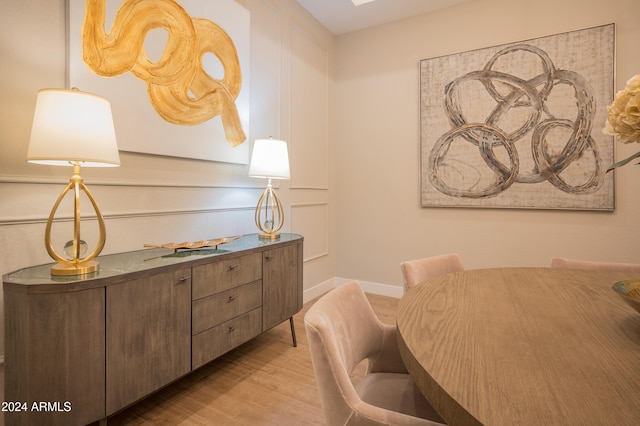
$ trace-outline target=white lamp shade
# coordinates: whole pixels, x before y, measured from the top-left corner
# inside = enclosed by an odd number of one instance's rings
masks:
[[[82,167],[112,167],[119,166],[120,162],[110,104],[105,98],[76,90],[52,89],[42,89],[38,93],[27,157],[28,162],[40,164],[70,166],[75,161],[81,162]]]
[[[249,170],[249,177],[256,177],[278,179],[289,179],[290,175],[288,154],[287,145],[285,141],[273,139],[257,139],[254,144]]]

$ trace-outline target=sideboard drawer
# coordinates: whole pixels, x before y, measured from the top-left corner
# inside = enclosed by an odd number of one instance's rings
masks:
[[[262,332],[262,308],[257,308],[245,314],[225,322],[215,327],[193,336],[192,341],[192,369],[195,369],[216,358],[221,355],[258,335]]]
[[[192,299],[195,300],[244,284],[262,279],[262,253],[256,253],[251,255],[243,256],[199,266],[193,268],[192,277]]]
[[[192,303],[192,334],[194,335],[217,325],[223,322],[261,306],[262,304],[262,281],[260,280],[244,285],[228,290],[197,300]]]

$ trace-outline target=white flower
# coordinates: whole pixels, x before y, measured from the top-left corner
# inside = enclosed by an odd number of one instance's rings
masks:
[[[613,103],[607,107],[607,121],[603,133],[617,136],[619,141],[623,143],[627,143],[640,142],[640,75],[636,75],[627,81],[625,89],[617,93]],[[621,166],[640,156],[640,151],[630,157],[611,166],[608,170]]]
[[[606,126],[604,130],[605,133],[618,136],[620,142],[626,143],[635,142],[640,142],[640,75],[636,75],[628,81],[625,89],[617,93],[613,103],[607,107],[608,116]]]

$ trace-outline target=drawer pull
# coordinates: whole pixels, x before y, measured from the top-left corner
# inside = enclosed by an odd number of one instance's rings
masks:
[[[233,332],[236,328],[235,326],[229,326],[228,329],[229,332]]]
[[[184,282],[188,280],[191,277],[187,276],[183,276],[180,278],[179,279],[180,282]]]
[[[233,270],[237,268],[238,266],[238,264],[233,264],[228,266],[230,267],[227,269],[232,270]]]
[[[237,297],[237,295],[230,295],[228,298],[229,301],[232,301],[236,299]]]

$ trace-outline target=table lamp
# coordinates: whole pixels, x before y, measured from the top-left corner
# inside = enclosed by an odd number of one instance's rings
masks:
[[[249,177],[268,178],[267,187],[259,199],[255,214],[255,223],[261,232],[259,239],[274,239],[279,238],[278,232],[284,224],[284,213],[282,204],[279,197],[273,189],[271,179],[289,179],[290,175],[287,145],[285,141],[270,138],[268,139],[257,139],[254,143],[249,170]]]
[[[97,204],[80,175],[80,167],[118,167],[120,163],[110,105],[105,98],[74,89],[43,89],[38,92],[27,157],[28,162],[38,164],[73,167],[73,173],[69,183],[57,199],[49,215],[45,231],[45,245],[48,253],[57,263],[51,267],[51,275],[69,276],[87,274],[99,270],[99,263],[93,259],[102,251],[106,240],[106,234],[104,220]],[[66,244],[64,249],[67,259],[56,252],[51,241],[51,229],[54,216],[62,200],[69,191],[74,195],[73,240]],[[80,191],[84,192],[90,201],[97,216],[99,232],[98,242],[94,250],[84,257],[87,246],[80,236]]]

